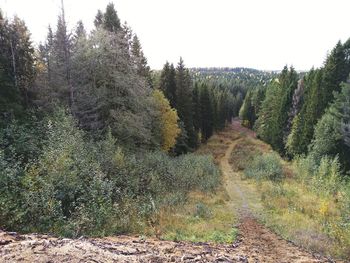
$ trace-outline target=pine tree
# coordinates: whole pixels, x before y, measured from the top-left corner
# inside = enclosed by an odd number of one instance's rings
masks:
[[[74,90],[72,85],[71,74],[71,63],[72,45],[72,41],[71,34],[68,33],[66,22],[65,20],[64,9],[62,9],[62,12],[58,18],[57,27],[53,40],[53,57],[51,65],[52,65],[52,79],[51,81],[53,90],[55,91],[58,97],[58,101],[64,105],[68,105],[72,109],[74,108],[74,104],[75,100],[74,95]]]
[[[29,92],[33,84],[35,76],[34,65],[34,49],[30,40],[30,35],[26,26],[25,23],[16,16],[10,26],[11,28],[10,33],[10,37],[11,49],[13,60],[13,73],[15,81],[15,86],[17,86],[21,93],[25,106],[28,107],[30,98],[29,97]]]
[[[74,40],[76,40],[80,38],[86,38],[87,36],[87,35],[83,22],[80,20],[79,20],[76,27],[74,36]]]
[[[156,106],[151,98],[151,89],[145,82],[144,78],[137,74],[137,72],[127,50],[124,49],[125,41],[122,34],[112,34],[101,28],[94,31],[87,39],[81,39],[74,53],[73,60],[74,69],[73,74],[76,87],[76,99],[77,117],[81,126],[85,129],[91,131],[97,136],[104,134],[110,129],[114,137],[118,139],[119,143],[129,148],[136,147],[140,147],[144,148],[151,147],[153,142],[152,133],[152,125],[153,119],[156,115]]]
[[[170,63],[166,62],[161,73],[160,80],[159,88],[162,90],[165,96],[169,101],[172,108],[176,108],[176,99],[177,101],[176,94],[176,71],[173,64],[168,64]]]
[[[20,93],[18,88],[14,84],[14,80],[12,74],[11,52],[10,37],[10,30],[8,21],[2,14],[0,9],[0,86],[1,84],[0,93],[0,110],[1,114],[0,119],[5,118],[14,113],[18,112],[21,108],[20,97]]]
[[[200,95],[201,115],[201,128],[202,140],[205,141],[211,137],[213,133],[213,120],[212,105],[209,92],[207,85],[203,84],[201,90]]]
[[[176,69],[176,109],[181,120],[183,121],[185,130],[186,130],[188,136],[188,140],[187,144],[190,149],[194,149],[197,145],[198,138],[194,130],[193,121],[192,88],[191,78],[188,69],[185,68],[184,62],[182,58],[180,58],[180,61]]]
[[[313,156],[315,160],[319,160],[326,155],[334,157],[338,156],[341,164],[348,170],[350,169],[350,163],[349,158],[350,154],[349,135],[349,131],[346,127],[350,121],[350,83],[342,84],[342,89],[340,93],[335,93],[335,99],[326,112],[317,124],[315,130],[315,136],[312,142],[310,152],[311,156]]]
[[[347,77],[350,72],[349,65],[350,61],[349,56],[345,56],[348,49],[339,42],[335,47],[327,58],[323,68],[310,71],[306,77],[305,82],[305,97],[303,105],[299,113],[293,121],[292,130],[288,137],[286,147],[289,154],[293,156],[298,154],[302,154],[308,152],[308,147],[314,135],[314,128],[317,123],[324,113],[330,102],[334,100],[333,93],[340,90],[340,84],[342,81],[346,81]]]
[[[103,28],[108,31],[116,33],[120,31],[121,27],[120,20],[118,16],[113,3],[109,3],[106,8],[106,10],[103,16]],[[95,24],[99,25],[100,20],[99,15],[100,15],[98,12],[98,17],[96,17],[96,22]]]
[[[257,133],[260,138],[272,145],[272,147],[282,153],[284,153],[285,143],[285,139],[289,132],[286,128],[288,121],[288,114],[292,105],[292,98],[294,91],[297,87],[298,76],[294,69],[285,67],[277,79],[267,88],[265,100],[262,105],[262,109],[259,113],[259,118],[257,122]]]
[[[99,9],[95,17],[94,24],[96,28],[97,28],[103,25],[103,12],[100,10]]]
[[[131,45],[131,54],[137,71],[139,75],[145,78],[150,86],[153,87],[152,83],[150,71],[150,67],[148,66],[146,57],[145,57],[142,49],[141,44],[136,34],[135,34],[132,40]]]
[[[249,128],[252,128],[254,124],[256,117],[255,113],[255,109],[252,103],[252,99],[253,93],[250,91],[248,91],[244,100],[241,108],[239,112],[239,117],[240,117],[242,121],[242,125]]]
[[[201,135],[200,135],[202,124],[201,104],[200,97],[200,86],[198,82],[195,82],[195,83],[193,91],[193,118],[194,128],[197,135],[198,133],[199,139],[200,141],[201,139]]]

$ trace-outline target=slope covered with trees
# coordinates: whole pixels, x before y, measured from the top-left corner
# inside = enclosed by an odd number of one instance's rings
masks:
[[[338,158],[344,170],[349,170],[348,122],[349,95],[347,89],[350,70],[349,49],[349,40],[343,44],[338,42],[326,59],[323,66],[318,69],[312,69],[305,74],[297,74],[293,68],[285,68],[263,91],[259,86],[251,88],[243,103],[240,113],[243,123],[247,123],[256,130],[259,137],[270,144],[283,155],[292,158],[302,155],[314,156],[319,161],[324,157]]]
[[[211,157],[188,154],[170,158],[169,152],[184,153],[197,147],[199,143],[194,124],[192,79],[183,62],[179,63],[171,80],[176,87],[176,102],[163,90],[154,87],[150,70],[139,39],[126,23],[122,24],[113,4],[109,4],[105,11],[98,11],[94,22],[95,28],[87,33],[81,20],[72,31],[67,27],[63,9],[54,28],[49,27],[46,41],[35,48],[30,39],[30,34],[23,21],[18,18],[9,19],[0,14],[0,173],[0,229],[29,232],[50,232],[66,236],[93,235],[132,232],[142,233],[147,226],[152,227],[157,221],[159,208],[183,203],[189,191],[213,191],[219,183],[220,174]]]

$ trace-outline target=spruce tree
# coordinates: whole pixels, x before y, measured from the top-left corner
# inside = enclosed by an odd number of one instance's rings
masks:
[[[211,137],[213,133],[213,119],[212,104],[210,98],[210,94],[208,88],[206,84],[203,84],[201,90],[200,95],[201,115],[201,128],[202,140],[205,141]]]
[[[257,133],[260,138],[271,144],[273,148],[277,150],[281,153],[284,153],[285,145],[285,139],[289,132],[286,128],[288,121],[288,114],[292,105],[292,98],[294,91],[297,87],[298,76],[294,69],[285,67],[276,80],[275,79],[267,89],[265,99],[262,105],[262,109],[259,113],[259,118],[257,122]]]
[[[120,31],[121,27],[120,20],[118,16],[113,3],[109,3],[106,8],[106,10],[103,16],[103,28],[108,31],[116,33]],[[98,17],[96,17],[96,21],[95,19],[97,25],[99,24],[100,18]],[[98,16],[100,15],[98,12]]]
[[[99,9],[95,17],[94,24],[96,28],[97,28],[103,25],[103,12],[100,10]]]
[[[194,130],[193,121],[193,115],[192,92],[192,83],[190,75],[188,69],[185,68],[184,62],[181,57],[176,70],[176,107],[179,117],[183,121],[185,130],[186,130],[188,137],[187,144],[190,150],[196,148],[198,141],[197,136]]]
[[[321,69],[310,71],[305,78],[305,97],[302,108],[293,121],[292,129],[290,134],[288,137],[286,146],[288,153],[292,156],[305,153],[308,151],[308,147],[314,135],[314,128],[316,124],[322,116],[328,106],[334,99],[333,93],[339,91],[341,82],[346,81],[347,77],[350,72],[349,63],[348,48],[347,46],[343,46],[339,41],[327,58],[324,65]]]
[[[159,87],[163,92],[165,96],[169,101],[172,108],[176,108],[176,99],[177,101],[176,94],[176,71],[173,64],[168,64],[170,63],[166,62],[161,73]]]
[[[326,112],[317,124],[315,130],[315,136],[311,144],[310,153],[316,161],[319,161],[322,157],[327,155],[334,157],[338,156],[341,164],[348,170],[350,169],[350,162],[349,158],[350,154],[349,135],[349,129],[347,128],[350,122],[350,83],[342,84],[341,92],[335,94],[335,99]]]
[[[139,75],[145,78],[150,86],[154,86],[152,84],[150,67],[148,65],[146,57],[145,57],[142,49],[141,44],[136,34],[135,34],[132,40],[131,45],[131,53],[137,72]]]

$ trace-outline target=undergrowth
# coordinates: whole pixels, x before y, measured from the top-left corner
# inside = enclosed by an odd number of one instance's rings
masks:
[[[341,172],[339,163],[337,159],[324,158],[320,160],[314,160],[310,157],[299,157],[292,164],[281,159],[277,154],[273,153],[261,142],[252,138],[242,137],[241,141],[236,145],[240,148],[232,150],[231,163],[234,170],[243,170],[242,177],[255,184],[256,190],[260,193],[262,203],[265,209],[260,214],[263,222],[286,239],[291,240],[303,247],[337,258],[350,259],[350,184],[345,179]]]
[[[94,236],[102,236],[123,233],[142,233],[147,227],[157,225],[158,215],[162,208],[180,206],[186,202],[188,193],[195,191],[201,191],[208,194],[215,191],[220,182],[220,172],[210,155],[187,154],[176,157],[171,157],[162,152],[150,152],[128,153],[118,146],[117,142],[110,133],[104,139],[97,142],[89,140],[85,132],[78,128],[73,118],[62,111],[49,118],[42,128],[47,132],[43,138],[43,149],[23,167],[9,151],[5,152],[0,150],[0,228],[11,231],[28,232],[51,233],[62,236],[75,237],[83,235]],[[7,135],[0,134],[0,140]]]
[[[236,219],[230,198],[229,198],[221,181],[214,192],[193,191],[189,194],[185,204],[171,207],[164,207],[160,212],[158,216],[158,226],[148,230],[152,233],[158,233],[159,237],[167,240],[201,242],[228,243],[233,243],[236,239],[238,232]],[[196,154],[210,154],[217,163],[225,153],[230,143],[234,140],[238,138],[238,136],[229,131],[218,134],[211,137],[208,142],[200,147]]]

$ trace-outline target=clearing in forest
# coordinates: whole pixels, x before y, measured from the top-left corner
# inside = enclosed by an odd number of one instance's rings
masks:
[[[212,137],[206,145],[199,149],[198,153],[211,153],[222,170],[223,176],[222,187],[214,194],[192,193],[185,207],[160,212],[158,216],[159,225],[155,227],[155,233],[159,238],[150,238],[125,236],[101,238],[64,239],[43,235],[21,235],[14,233],[0,232],[0,254],[1,262],[117,262],[329,262],[328,260],[311,254],[283,239],[258,222],[259,214],[264,212],[260,197],[254,185],[247,180],[241,180],[242,172],[235,168],[239,163],[232,163],[238,160],[238,156],[233,156],[238,150],[239,142],[248,137],[256,143],[255,147],[259,147],[267,152],[271,151],[268,146],[255,139],[254,133],[240,126],[239,121],[235,121],[228,129]]]

